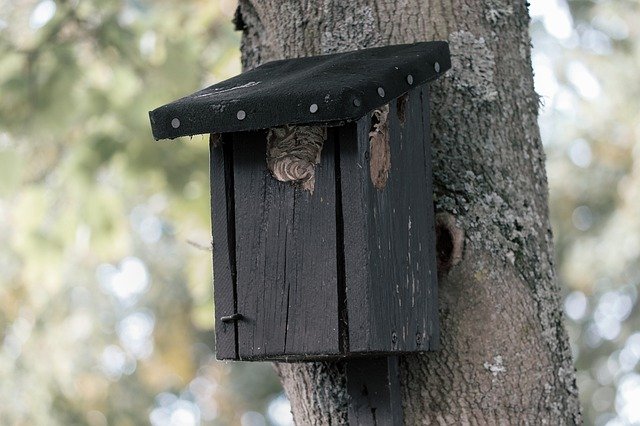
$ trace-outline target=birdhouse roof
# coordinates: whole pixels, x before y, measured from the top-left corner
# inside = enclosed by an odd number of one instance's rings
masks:
[[[156,140],[201,134],[256,130],[286,125],[309,125],[314,124],[335,125],[358,118],[398,97],[412,88],[426,83],[437,78],[451,67],[448,43],[441,41],[435,41],[373,48],[343,53],[273,61],[158,108],[149,113],[153,135]]]

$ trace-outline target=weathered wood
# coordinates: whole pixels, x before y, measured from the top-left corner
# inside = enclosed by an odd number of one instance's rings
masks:
[[[221,143],[215,143],[213,134],[210,141],[210,167],[213,250],[214,292],[216,323],[216,355],[218,359],[237,359],[237,330],[235,321],[227,322],[220,321],[222,317],[230,316],[236,313],[235,261],[234,210],[232,159],[231,135],[224,137]]]
[[[293,234],[287,242],[287,282],[290,294],[288,330],[286,334],[286,354],[322,355],[339,353],[339,320],[337,252],[335,170],[334,149],[335,141],[333,132],[329,132],[321,154],[321,163],[316,170],[316,181],[314,194],[301,189],[294,190],[294,203]]]
[[[349,402],[348,417],[350,426],[370,426],[375,425],[388,426],[402,425],[403,421],[398,359],[397,355],[387,357],[350,359],[346,363],[346,373],[347,389],[349,396]]]
[[[346,126],[341,133],[341,158],[342,192],[345,221],[345,257],[347,306],[349,311],[349,351],[354,352],[403,352],[428,350],[432,341],[437,340],[436,305],[431,299],[436,294],[435,239],[429,152],[423,147],[429,144],[429,133],[425,133],[421,100],[421,91],[418,87],[409,93],[404,110],[403,125],[398,118],[396,100],[391,102],[388,116],[391,169],[385,186],[381,191],[375,188],[370,178],[369,169],[371,119],[367,115],[354,126]],[[355,139],[358,143],[349,143],[348,139]]]
[[[358,138],[367,134],[369,127],[368,119],[364,118],[356,122],[347,124],[339,129],[340,150],[339,157],[339,165],[341,185],[343,227],[344,261],[345,276],[344,309],[347,313],[345,336],[344,340],[348,343],[348,350],[352,351],[350,336],[359,335],[358,339],[369,341],[371,331],[366,321],[369,311],[368,283],[370,279],[368,265],[369,260],[368,233],[366,218],[367,205],[364,195],[367,182],[363,176],[368,175],[368,165],[364,157],[359,153]]]
[[[234,172],[235,192],[238,201],[235,208],[236,228],[238,307],[243,319],[238,324],[239,359],[249,359],[257,356],[283,352],[285,345],[285,336],[288,306],[286,281],[286,243],[293,211],[293,189],[286,185],[271,185],[265,162],[265,138],[263,132],[238,133],[233,147],[234,155]]]
[[[264,132],[236,133],[234,144],[234,168],[238,311],[243,317],[238,323],[238,358],[243,359],[290,359],[338,353],[338,312],[336,264],[335,177],[332,143],[328,143],[316,175],[316,190],[313,195],[271,178],[265,165],[266,146]]]

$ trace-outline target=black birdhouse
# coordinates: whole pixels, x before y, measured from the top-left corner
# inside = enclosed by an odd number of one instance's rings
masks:
[[[367,355],[386,355],[433,350],[438,342],[435,236],[430,145],[428,83],[450,68],[448,45],[442,41],[364,49],[359,51],[271,62],[152,111],[150,117],[155,139],[211,133],[210,153],[217,358],[241,360],[311,360]]]

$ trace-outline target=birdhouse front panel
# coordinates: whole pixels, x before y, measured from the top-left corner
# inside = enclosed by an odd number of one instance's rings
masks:
[[[396,354],[432,350],[438,345],[435,238],[427,81],[433,80],[450,67],[448,48],[442,41],[371,49],[348,53],[273,62],[151,112],[151,120],[156,138],[211,132],[211,191],[216,329],[216,351],[218,359],[304,361],[355,356]]]

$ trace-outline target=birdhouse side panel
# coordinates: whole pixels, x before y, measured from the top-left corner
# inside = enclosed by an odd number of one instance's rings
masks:
[[[338,313],[336,263],[336,226],[334,161],[330,145],[323,150],[322,161],[316,172],[315,192],[311,194],[286,183],[275,180],[266,169],[266,142],[264,132],[245,132],[234,134],[233,157],[237,275],[237,306],[242,318],[238,322],[238,359],[297,359],[338,354]]]
[[[376,147],[375,130],[381,128],[368,115],[357,122],[357,152],[346,147],[341,153],[343,207],[345,218],[345,245],[346,285],[349,337],[349,351],[354,353],[371,352],[408,352],[428,350],[434,335],[437,305],[435,298],[436,271],[434,267],[435,253],[435,238],[431,178],[431,163],[425,145],[429,144],[428,124],[424,124],[423,102],[427,102],[420,87],[390,102],[386,125],[388,144],[387,150]],[[380,179],[380,155],[388,156],[388,172],[384,179]]]
[[[215,310],[216,358],[221,359],[237,359],[237,333],[235,321],[226,322],[221,319],[231,316],[237,312],[235,278],[235,255],[233,188],[231,180],[231,144],[214,143],[213,137],[210,143],[210,168],[213,251],[213,265]]]
[[[425,148],[430,146],[430,133],[426,132],[424,123],[429,119],[423,115],[423,103],[428,104],[428,98],[423,97],[423,88],[416,88],[391,103],[388,119],[390,139],[391,167],[385,189],[368,191],[371,206],[369,220],[371,234],[371,262],[372,284],[376,290],[372,293],[387,296],[371,299],[374,307],[372,320],[381,320],[374,312],[388,312],[389,318],[381,323],[389,328],[377,327],[372,332],[372,341],[384,344],[392,351],[425,351],[429,349],[434,329],[434,313],[437,309],[434,291],[436,280],[436,270],[432,265],[435,255],[435,234],[431,160]]]

